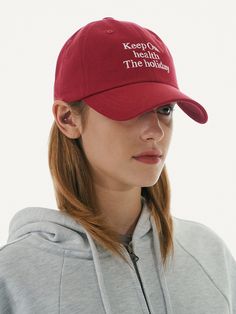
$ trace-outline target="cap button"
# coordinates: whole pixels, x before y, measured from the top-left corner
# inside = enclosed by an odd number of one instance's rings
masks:
[[[113,19],[115,18],[109,17],[105,17],[102,19]]]

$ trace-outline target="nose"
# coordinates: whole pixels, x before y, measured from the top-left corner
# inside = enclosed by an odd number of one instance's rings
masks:
[[[146,127],[144,132],[143,133],[143,138],[146,139],[153,139],[157,141],[161,141],[161,140],[164,136],[164,131],[158,116],[155,109],[145,113],[145,118],[146,124],[145,122]]]

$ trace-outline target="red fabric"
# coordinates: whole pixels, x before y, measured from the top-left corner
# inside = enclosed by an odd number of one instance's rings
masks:
[[[115,20],[114,18],[108,17],[101,20],[91,22],[78,30],[66,41],[59,54],[56,66],[54,88],[54,99],[60,99],[67,102],[84,99],[87,104],[102,114],[114,120],[127,120],[153,108],[175,101],[186,114],[199,123],[207,123],[208,117],[206,110],[200,104],[184,94],[179,90],[172,56],[160,37],[150,30],[132,22]]]

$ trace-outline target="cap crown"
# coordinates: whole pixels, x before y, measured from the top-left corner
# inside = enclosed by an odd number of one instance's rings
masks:
[[[54,98],[64,100],[69,102],[82,99],[95,94],[118,87],[134,83],[143,82],[157,82],[167,84],[178,88],[174,65],[172,57],[167,47],[159,37],[155,33],[132,22],[116,20],[110,17],[100,20],[91,22],[78,30],[66,41],[59,54],[56,67],[54,87]]]

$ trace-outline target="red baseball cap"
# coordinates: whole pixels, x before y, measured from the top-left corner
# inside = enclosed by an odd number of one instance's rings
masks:
[[[110,16],[103,19],[91,22],[78,30],[65,42],[59,54],[56,66],[54,88],[54,100],[62,100],[68,102],[83,100],[96,111],[114,120],[127,120],[158,107],[174,102],[190,117],[199,123],[207,123],[208,117],[206,110],[197,102],[179,90],[173,60],[169,50],[160,37],[150,30],[132,22],[116,20]]]

